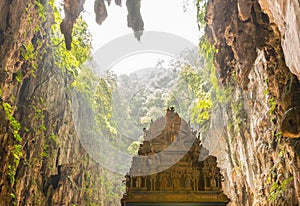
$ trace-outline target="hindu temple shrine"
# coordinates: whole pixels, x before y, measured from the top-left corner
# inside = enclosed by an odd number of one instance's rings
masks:
[[[133,157],[132,164],[129,173],[125,176],[126,192],[121,200],[122,206],[221,206],[225,205],[230,201],[222,191],[222,176],[218,167],[216,157],[209,155],[207,150],[202,146],[200,139],[187,122],[180,118],[173,108],[168,108],[165,116],[151,122],[149,129],[144,128],[144,141],[140,145],[137,156]]]

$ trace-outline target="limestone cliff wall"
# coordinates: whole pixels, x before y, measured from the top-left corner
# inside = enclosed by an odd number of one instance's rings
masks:
[[[215,60],[221,82],[233,89],[231,102],[223,108],[227,124],[222,140],[224,144],[217,154],[225,178],[224,187],[225,192],[232,201],[231,205],[300,205],[300,148],[299,140],[284,137],[281,132],[281,123],[287,110],[300,105],[300,94],[298,77],[300,72],[299,65],[299,1],[293,0],[282,1],[278,0],[209,0],[206,18],[208,25],[207,33],[218,50]],[[102,175],[104,171],[91,159],[80,145],[75,131],[71,113],[71,98],[70,83],[73,78],[53,64],[53,55],[51,46],[47,46],[50,26],[52,21],[51,8],[45,5],[47,9],[46,21],[44,21],[35,0],[2,0],[0,4],[0,139],[0,205],[63,205],[88,205],[92,203],[104,205],[114,205],[118,203],[107,200]]]
[[[223,145],[218,152],[219,165],[222,169],[225,179],[224,184],[225,192],[231,200],[231,205],[300,205],[300,153],[299,140],[285,137],[285,133],[282,132],[282,122],[286,115],[286,111],[291,108],[296,108],[300,105],[299,80],[294,74],[299,75],[299,32],[299,1],[293,0],[286,1],[266,0],[235,0],[231,1],[215,0],[209,0],[207,6],[206,20],[208,25],[206,32],[210,40],[216,47],[218,51],[215,56],[215,64],[222,84],[232,88],[232,94],[231,101],[224,108],[224,115],[226,122],[225,132],[222,138]],[[299,123],[295,125],[290,121],[288,128],[296,127],[298,132]]]
[[[285,59],[286,65],[290,68],[291,72],[300,77],[300,55],[298,55],[300,46],[300,2],[296,0],[288,0],[284,1],[274,0],[260,0],[259,3],[261,6],[263,12],[267,14],[270,19],[270,22],[276,24],[280,32],[281,44],[283,51]]]
[[[0,4],[0,169],[0,205],[86,205],[117,205],[120,200],[112,201],[107,198],[103,180],[104,170],[91,159],[80,144],[74,128],[71,107],[71,93],[70,84],[73,78],[67,72],[57,67],[54,63],[53,45],[49,46],[49,34],[53,13],[47,1],[2,0]]]

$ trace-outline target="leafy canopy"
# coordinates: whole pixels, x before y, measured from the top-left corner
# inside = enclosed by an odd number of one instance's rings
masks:
[[[55,5],[54,1],[51,1],[50,4],[53,10],[54,22],[51,27],[51,33],[50,38],[51,42],[51,46],[55,47],[55,63],[59,68],[64,69],[68,71],[75,76],[79,75],[78,74],[78,68],[90,58],[92,49],[91,40],[92,38],[90,32],[89,34],[87,23],[83,20],[82,16],[79,17],[74,25],[72,37],[72,50],[66,50],[64,42],[64,38],[60,30],[60,25],[62,21],[60,14],[60,9]]]

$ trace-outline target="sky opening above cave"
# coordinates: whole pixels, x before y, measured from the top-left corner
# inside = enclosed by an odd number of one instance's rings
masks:
[[[144,23],[144,32],[151,31],[160,32],[164,32],[176,35],[189,41],[195,45],[198,45],[199,37],[199,33],[196,18],[196,8],[192,0],[141,0],[141,11]],[[134,36],[132,29],[127,27],[127,9],[124,0],[122,7],[116,6],[113,1],[110,6],[107,6],[108,16],[101,26],[95,22],[94,5],[94,1],[89,0],[85,3],[83,15],[84,19],[86,20],[93,39],[92,43],[94,51],[95,52],[102,47],[112,41],[127,34]],[[147,52],[145,53],[140,53],[136,55],[131,55],[127,58],[125,58],[114,65],[111,70],[118,75],[123,74],[129,74],[140,69],[149,68],[154,68],[159,60],[164,60],[165,62],[169,62],[173,59],[168,55]],[[143,45],[143,35],[140,44]]]
[[[120,139],[131,143],[126,151],[121,144],[117,145],[110,143],[109,135],[97,127],[94,111],[84,108],[85,100],[79,95],[74,95],[73,111],[82,111],[83,113],[74,112],[75,126],[82,144],[91,156],[95,160],[104,167],[116,173],[124,175],[129,171],[133,155],[127,152],[132,143],[141,141],[143,134],[142,125],[149,124],[154,120],[164,115],[163,111],[173,105],[177,111],[185,115],[185,120],[189,119],[189,107],[194,104],[197,99],[193,100],[182,93],[187,87],[187,82],[178,81],[177,63],[172,64],[173,59],[178,60],[182,63],[197,63],[197,47],[201,33],[198,29],[196,8],[193,0],[141,0],[141,12],[144,23],[144,32],[140,42],[134,38],[134,33],[132,29],[127,27],[127,9],[125,4],[126,0],[123,0],[123,7],[118,7],[112,2],[111,6],[107,6],[108,16],[102,25],[97,25],[95,20],[93,0],[88,0],[85,5],[83,16],[87,23],[93,39],[92,44],[94,50],[92,62],[88,62],[90,69],[104,79],[109,79],[105,72],[109,70],[120,76],[116,77],[112,75],[117,84],[112,97],[113,121],[116,125],[116,129]],[[218,141],[210,141],[210,137],[220,137],[223,130],[223,122],[220,114],[216,112],[217,122],[209,128],[208,138],[204,138],[203,145],[212,151],[216,148]],[[144,174],[152,171],[146,166],[143,170]],[[185,97],[192,101],[187,106]],[[160,63],[156,68],[157,62],[163,62],[163,68]],[[161,122],[163,129],[165,123]]]

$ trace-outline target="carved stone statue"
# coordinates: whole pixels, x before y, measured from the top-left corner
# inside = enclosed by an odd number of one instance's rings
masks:
[[[150,191],[155,191],[156,189],[156,174],[151,174],[150,177]]]
[[[180,185],[180,183],[179,176],[177,172],[174,172],[173,177],[173,188],[175,189],[179,189]]]
[[[206,190],[210,186],[208,181],[209,179],[209,169],[207,161],[204,161],[204,165],[202,169],[203,176],[204,182],[204,189]]]
[[[140,188],[141,186],[141,178],[142,177],[138,176],[136,178],[136,188]]]
[[[164,174],[161,179],[161,189],[164,190],[167,188],[168,184],[167,178]]]
[[[199,189],[199,176],[200,172],[197,170],[193,170],[193,187],[194,191],[198,191]]]
[[[187,174],[185,180],[185,186],[187,189],[191,189],[191,175],[189,174]]]

